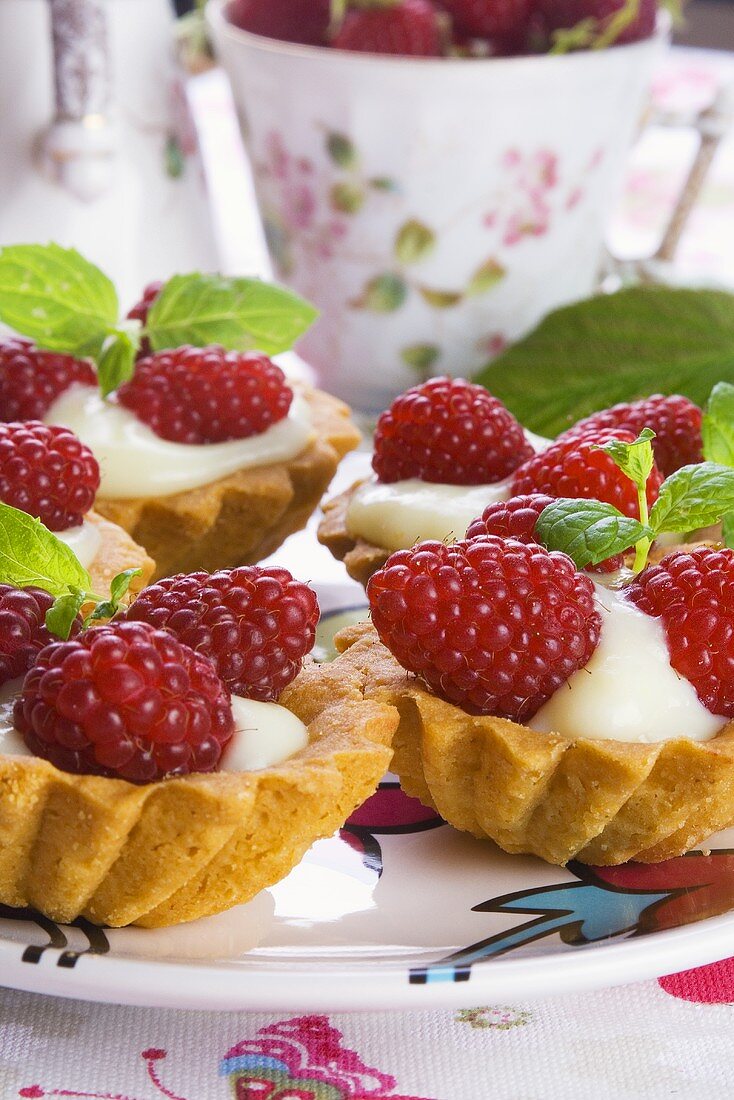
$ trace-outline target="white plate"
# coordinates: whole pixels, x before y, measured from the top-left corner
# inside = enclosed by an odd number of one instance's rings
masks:
[[[637,865],[595,871],[575,864],[561,870],[529,857],[511,857],[444,824],[389,779],[336,837],[316,844],[287,878],[246,905],[214,918],[166,930],[100,930],[81,920],[62,928],[34,913],[0,909],[0,973],[4,985],[35,992],[140,1005],[232,1010],[293,1011],[474,1007],[490,1002],[509,1002],[655,977],[731,955],[734,941],[734,829],[711,840],[711,854],[696,853],[652,867]],[[326,657],[334,628],[364,615],[361,590],[333,583],[320,586],[325,612],[318,643]]]

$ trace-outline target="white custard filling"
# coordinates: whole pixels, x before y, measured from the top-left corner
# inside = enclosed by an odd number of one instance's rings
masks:
[[[528,723],[532,729],[571,738],[607,739],[627,742],[652,743],[679,738],[701,741],[712,739],[724,726],[728,719],[710,713],[700,701],[691,683],[677,674],[671,664],[662,621],[646,614],[622,597],[621,593],[596,585],[596,597],[603,619],[600,641],[588,664],[576,672],[561,686]]]
[[[55,536],[70,548],[85,569],[89,568],[97,555],[101,545],[102,539],[99,527],[85,519],[82,524],[59,532],[54,532]]]
[[[385,484],[373,476],[357,488],[349,503],[346,519],[347,530],[351,536],[390,550],[410,548],[416,542],[427,539],[447,541],[463,538],[469,525],[480,516],[488,505],[509,499],[511,492],[512,477],[490,484],[470,486],[427,482],[416,478]],[[545,449],[552,441],[525,431],[526,439],[537,452]]]
[[[232,773],[259,770],[282,763],[305,747],[309,741],[307,727],[291,712],[278,704],[256,702],[233,695],[232,702],[235,731],[223,755],[219,770]],[[0,756],[32,756],[21,735],[13,726],[13,706],[22,684],[22,678],[10,682],[0,689]]]
[[[303,397],[295,394],[288,416],[260,434],[240,440],[200,445],[179,444],[162,439],[132,413],[112,400],[104,400],[96,388],[75,383],[53,403],[45,417],[45,423],[67,426],[90,448],[99,462],[101,473],[100,497],[114,499],[133,497],[147,498],[170,495],[198,488],[244,469],[260,467],[292,458],[301,453],[314,436],[308,404]]]

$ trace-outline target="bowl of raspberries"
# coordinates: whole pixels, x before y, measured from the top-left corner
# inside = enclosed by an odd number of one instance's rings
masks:
[[[643,116],[653,65],[668,36],[669,15],[656,0],[210,0],[207,11],[215,45],[231,82],[252,167],[263,226],[276,275],[320,306],[321,316],[301,346],[325,386],[364,411],[379,411],[402,389],[434,374],[471,374],[556,307],[591,294],[599,276],[604,238],[629,148]]]

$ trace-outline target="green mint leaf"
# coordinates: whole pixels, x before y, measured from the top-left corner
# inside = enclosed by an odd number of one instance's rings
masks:
[[[72,588],[67,593],[57,597],[45,617],[45,623],[49,632],[64,640],[68,639],[74,622],[87,598],[87,593],[77,588]]]
[[[0,249],[0,320],[16,331],[30,338],[43,348],[80,356],[97,356],[110,330],[118,321],[119,305],[114,285],[97,267],[86,260],[75,250],[50,244],[45,246],[37,245],[15,245]]]
[[[553,312],[532,333],[497,358],[475,378],[505,403],[526,428],[552,438],[588,414],[622,401],[631,401],[657,393],[681,393],[702,407],[714,385],[722,380],[734,383],[734,295],[724,291],[645,286],[626,289],[611,295],[602,295]]]
[[[55,596],[65,595],[71,586],[89,591],[91,582],[88,574],[70,548],[45,527],[40,521],[13,507],[0,502],[0,582],[18,587],[37,586]]]
[[[141,568],[135,568],[126,570],[115,576],[110,585],[110,598],[97,603],[94,609],[85,622],[85,626],[95,621],[112,619],[119,610],[122,599],[126,594],[133,579],[141,574]]]
[[[602,451],[609,455],[621,471],[640,489],[644,490],[654,465],[654,455],[651,442],[655,437],[655,433],[649,428],[645,428],[634,442],[630,443],[620,440],[611,440],[607,443],[594,448]]]
[[[650,515],[650,526],[656,534],[663,531],[688,532],[717,523],[728,513],[734,510],[734,469],[710,461],[682,467],[665,480]]]
[[[103,397],[106,397],[126,381],[132,377],[135,367],[135,361],[140,342],[139,334],[134,331],[128,331],[120,329],[106,340],[97,364],[99,385]]]
[[[284,288],[252,278],[235,278],[196,274],[174,276],[168,281],[154,302],[149,314],[145,331],[155,351],[187,344],[198,346],[218,344],[233,350],[259,350],[270,356],[290,349],[317,317],[318,311],[299,296]]]
[[[426,258],[434,249],[436,242],[436,236],[432,229],[423,223],[415,219],[410,219],[404,223],[397,233],[394,246],[394,252],[397,259],[402,263],[407,265],[419,262]]]
[[[722,538],[725,546],[728,548],[734,549],[734,512],[729,512],[723,517],[722,524]]]
[[[734,385],[720,381],[713,389],[703,418],[702,429],[704,457],[709,461],[729,466],[734,466]]]
[[[628,550],[651,532],[638,521],[622,514],[613,505],[594,500],[559,498],[543,510],[536,524],[535,533],[547,549],[563,551],[572,558],[579,569],[598,564],[608,558]]]

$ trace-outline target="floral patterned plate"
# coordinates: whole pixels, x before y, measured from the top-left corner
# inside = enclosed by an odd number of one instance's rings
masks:
[[[34,911],[0,908],[0,972],[3,984],[20,989],[98,1001],[207,1009],[278,1011],[460,1007],[465,1009],[500,1000],[509,1002],[657,976],[731,956],[734,937],[734,828],[710,840],[711,848],[658,865],[592,868],[573,863],[561,870],[532,857],[513,857],[453,829],[402,791],[390,776],[336,836],[316,844],[287,878],[246,905],[216,917],[166,930],[98,929],[82,919],[62,928]],[[334,631],[365,616],[364,597],[354,585],[319,584],[323,615],[315,652],[328,661]]]

